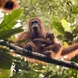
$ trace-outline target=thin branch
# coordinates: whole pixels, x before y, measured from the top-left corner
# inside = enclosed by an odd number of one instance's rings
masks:
[[[14,44],[7,41],[0,41],[0,45],[4,45],[14,50],[16,50],[16,52],[15,53],[25,56],[32,58],[34,58],[38,60],[43,61],[48,63],[52,63],[58,65],[63,66],[74,69],[78,70],[78,64],[70,61],[68,61],[57,59],[52,58],[48,57],[45,55],[41,54],[37,52],[30,51],[26,49],[20,47]]]

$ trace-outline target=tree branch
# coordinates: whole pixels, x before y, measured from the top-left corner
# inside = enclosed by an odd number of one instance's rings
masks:
[[[15,53],[25,56],[32,58],[34,58],[38,60],[43,61],[48,63],[52,63],[58,65],[63,66],[74,69],[78,70],[78,64],[70,61],[68,61],[57,59],[51,58],[45,55],[41,54],[37,52],[30,51],[26,49],[20,47],[14,44],[7,41],[0,41],[0,45],[4,45],[14,50],[16,50],[16,52]]]

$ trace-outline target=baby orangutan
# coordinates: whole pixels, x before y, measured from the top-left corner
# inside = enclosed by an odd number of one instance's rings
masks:
[[[68,47],[69,48],[64,48],[63,44],[62,46],[61,43],[57,41],[57,39],[54,35],[53,33],[48,33],[46,32],[43,24],[41,20],[42,19],[36,18],[34,18],[30,20],[29,23],[29,32],[24,32],[18,37],[17,41],[18,45],[26,49],[41,53],[42,54],[43,54],[49,57],[56,58],[63,58],[69,60],[73,57],[78,54],[78,43],[75,44]],[[25,42],[24,40],[28,40],[28,42]],[[24,42],[22,42],[23,40]]]

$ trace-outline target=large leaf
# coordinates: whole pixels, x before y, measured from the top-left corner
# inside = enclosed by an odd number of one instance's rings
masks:
[[[9,78],[10,72],[10,70],[8,69],[1,69],[0,73],[1,71],[0,78]]]
[[[17,22],[15,22],[19,19],[20,19],[21,16],[23,12],[23,9],[17,9],[15,10],[10,14],[4,16],[4,19],[0,25],[0,31],[5,30],[12,29]]]
[[[53,28],[54,28],[59,32],[62,34],[66,33],[65,32],[60,22],[55,22],[54,20],[53,24]]]
[[[0,71],[1,75],[0,73],[0,78],[9,78],[10,69],[12,62],[13,57],[9,54],[5,52],[4,53],[2,49],[0,49]]]
[[[0,32],[0,39],[3,39],[8,38],[13,35],[19,32],[23,31],[23,29],[21,29],[20,27],[15,29],[4,30]]]
[[[1,49],[0,52],[0,68],[5,69],[9,69],[12,63],[12,61],[13,57],[9,54],[5,52],[4,53]]]
[[[70,32],[71,32],[71,29],[68,23],[65,19],[62,19],[61,22],[63,27],[65,31]]]

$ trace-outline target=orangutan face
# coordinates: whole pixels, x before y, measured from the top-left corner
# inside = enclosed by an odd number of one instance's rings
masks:
[[[40,31],[41,30],[39,22],[37,20],[33,20],[31,23],[31,30],[34,34],[38,34]]]

